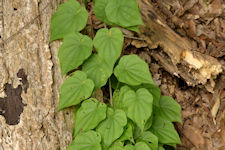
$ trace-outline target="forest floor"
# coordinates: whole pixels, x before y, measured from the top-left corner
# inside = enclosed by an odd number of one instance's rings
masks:
[[[181,138],[182,146],[178,146],[178,150],[225,150],[225,71],[225,4],[224,0],[151,0],[150,2],[154,7],[157,12],[173,31],[180,36],[189,40],[196,51],[203,54],[216,58],[222,66],[223,70],[216,78],[207,82],[212,86],[202,85],[201,84],[193,86],[188,85],[184,79],[175,76],[168,73],[158,60],[155,60],[152,56],[152,51],[156,51],[157,49],[151,50],[145,41],[133,37],[139,35],[129,32],[130,36],[125,39],[125,45],[123,49],[123,54],[136,54],[145,59],[149,65],[154,81],[160,88],[162,92],[162,95],[168,95],[173,97],[182,106],[182,114],[183,124],[176,124],[176,126]],[[89,16],[89,27],[95,30],[104,26],[93,14],[93,2],[88,2]],[[157,50],[161,50],[159,46]]]

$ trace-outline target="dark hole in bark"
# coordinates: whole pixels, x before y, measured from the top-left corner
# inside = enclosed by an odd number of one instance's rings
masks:
[[[22,103],[21,92],[22,94],[22,88],[20,84],[17,88],[12,88],[14,87],[10,84],[6,83],[5,86],[4,90],[7,96],[4,98],[0,98],[0,115],[4,116],[5,119],[7,124],[10,125],[14,125],[18,124],[20,120],[20,116],[23,111],[24,106],[26,106],[26,105]]]
[[[17,8],[14,8],[14,11],[17,11]]]
[[[18,124],[20,120],[20,116],[24,109],[24,106],[26,106],[26,104],[23,104],[21,95],[22,93],[22,86],[20,85],[16,88],[14,88],[11,84],[7,83],[4,86],[4,91],[6,95],[6,97],[4,98],[0,98],[0,115],[4,116],[5,119],[7,124],[10,125],[14,125]],[[17,74],[17,77],[21,78],[21,80],[25,94],[27,91],[28,86],[29,88],[29,82],[28,84],[27,76],[24,71],[24,69],[20,69]]]

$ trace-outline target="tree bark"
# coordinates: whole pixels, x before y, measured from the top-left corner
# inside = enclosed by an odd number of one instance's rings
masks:
[[[54,13],[61,0],[1,0],[0,3],[0,57],[0,150],[23,150],[46,150],[65,149],[72,139],[73,115],[72,110],[67,110],[59,112],[57,111],[59,88],[63,80],[61,76],[60,70],[57,58],[57,53],[60,42],[54,42],[53,44],[49,44],[49,34],[51,14]]]

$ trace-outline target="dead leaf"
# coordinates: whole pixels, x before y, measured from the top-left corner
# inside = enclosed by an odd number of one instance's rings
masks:
[[[186,125],[182,128],[184,129],[183,132],[185,136],[197,149],[197,150],[201,150],[199,148],[200,146],[205,144],[205,141],[201,134],[200,130],[190,125]]]
[[[100,89],[96,90],[92,95],[92,97],[93,97],[100,101],[100,102],[104,102],[103,97],[103,91]]]

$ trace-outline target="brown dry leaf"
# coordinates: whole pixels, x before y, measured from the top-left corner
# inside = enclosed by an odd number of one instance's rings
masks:
[[[186,138],[199,150],[199,146],[200,147],[205,144],[205,141],[201,134],[200,130],[190,125],[186,125],[182,128],[184,129],[183,132]]]
[[[100,101],[100,102],[104,102],[103,97],[103,91],[100,89],[96,90],[92,95],[92,97],[93,97]]]
[[[208,15],[213,15],[217,16],[221,14],[223,10],[222,9],[222,1],[224,0],[213,0],[213,1],[209,6],[209,10]]]
[[[218,91],[217,90],[214,94],[213,98],[215,99],[215,103],[211,110],[211,112],[213,119],[214,124],[216,124],[216,120],[215,119],[219,109],[220,105],[220,95]]]
[[[225,143],[224,145],[225,141],[225,111],[223,111],[223,115],[221,119],[219,124],[220,124],[219,128],[214,134],[212,137],[213,146],[218,149],[221,150],[225,150],[222,148],[225,148]]]

